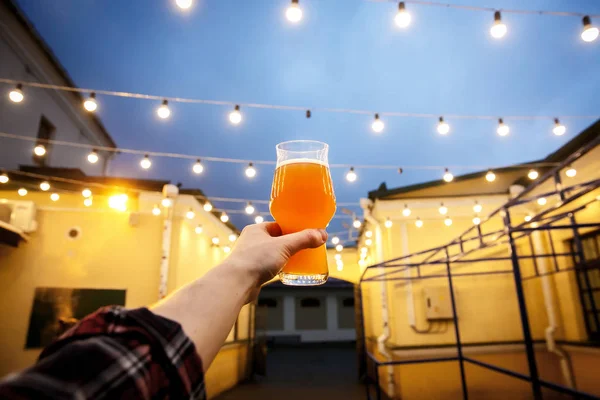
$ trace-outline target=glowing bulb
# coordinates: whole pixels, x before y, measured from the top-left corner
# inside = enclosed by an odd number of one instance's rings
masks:
[[[410,14],[406,11],[404,2],[400,2],[399,4],[398,11],[394,19],[395,22],[397,26],[401,28],[405,28],[409,26],[412,18]]]
[[[167,100],[163,100],[162,105],[157,108],[156,112],[159,118],[164,119],[168,119],[171,114],[171,112],[168,106],[168,102]]]
[[[200,174],[203,172],[204,168],[199,158],[193,165],[192,170],[195,174]]]
[[[22,196],[26,196],[28,192],[27,189],[23,188],[21,188],[17,190],[18,194],[18,195],[24,197]]]
[[[303,13],[301,8],[299,7],[298,0],[292,0],[291,5],[287,8],[286,13],[286,17],[289,21],[293,23],[297,23],[302,19]]]
[[[596,40],[599,35],[599,29],[591,24],[591,20],[589,16],[584,16],[583,19],[583,23],[584,27],[582,32],[581,35],[582,40],[586,42],[591,42],[595,40]]]
[[[161,205],[166,208],[167,208],[171,207],[173,203],[171,199],[167,198],[163,198],[161,201]]]
[[[358,229],[360,228],[362,224],[360,220],[356,218],[355,218],[353,222],[353,226],[354,228]]]
[[[355,172],[353,167],[352,166],[348,172],[347,172],[346,176],[346,180],[349,182],[355,182],[357,178],[357,174]]]
[[[473,207],[473,211],[476,213],[480,213],[482,210],[482,205],[480,204],[476,201],[474,206]]]
[[[541,197],[537,199],[537,201],[538,205],[543,206],[547,204],[547,199],[543,197]]]
[[[237,240],[238,236],[235,234],[233,233],[228,236],[229,241],[233,243],[234,242]]]
[[[446,182],[451,182],[454,178],[453,174],[446,168],[443,176],[443,180]]]
[[[439,117],[439,121],[437,127],[437,132],[442,135],[445,135],[449,133],[450,129],[450,128],[449,124],[444,121],[443,117]]]
[[[245,174],[247,177],[252,179],[253,178],[256,176],[257,172],[252,163],[249,163],[248,167],[245,170]]]
[[[264,222],[264,218],[260,215],[259,215],[255,217],[255,223],[258,224],[262,223]]]
[[[491,171],[488,171],[485,177],[488,182],[492,182],[495,181],[496,177],[495,173],[494,172],[490,170]]]
[[[528,215],[524,217],[524,220],[527,222],[531,221],[532,217],[531,215]]]
[[[373,236],[373,232],[369,230],[368,229],[365,233],[365,235],[367,238],[371,238]]]
[[[507,32],[507,28],[505,24],[501,21],[501,15],[499,11],[494,12],[494,23],[490,29],[490,33],[494,38],[499,39],[503,37],[504,37]]]
[[[408,207],[406,203],[402,212],[402,214],[406,217],[410,216],[411,215],[411,211],[409,207]]]
[[[4,173],[0,175],[0,183],[4,184],[8,182],[9,181],[9,177]]]
[[[528,175],[527,175],[530,180],[534,180],[538,178],[539,174],[536,170],[532,169],[528,172]]]
[[[231,247],[229,246],[224,246],[223,249],[224,253],[226,253],[226,254],[231,252]]]
[[[189,219],[193,219],[195,216],[195,212],[190,208],[186,213],[186,218]]]
[[[500,136],[506,136],[509,134],[510,130],[510,129],[508,125],[504,124],[503,119],[500,118],[498,121],[497,134]]]
[[[365,245],[367,246],[371,246],[372,244],[372,239],[369,238],[365,240]]]
[[[215,236],[211,239],[213,245],[218,245],[220,241],[219,237]]]
[[[361,254],[366,255],[368,252],[368,248],[366,247],[362,247],[360,251],[361,251]]]
[[[569,166],[565,173],[567,177],[571,178],[576,176],[577,172],[575,168],[571,166]]]
[[[475,216],[472,221],[474,223],[472,224],[479,225],[481,221],[481,219],[477,216]]]
[[[336,261],[337,270],[341,272],[342,271],[343,271],[344,264],[343,263],[341,260],[337,260],[339,261]]]
[[[89,189],[87,188],[82,190],[82,195],[84,198],[88,198],[92,196],[92,191]]]
[[[200,224],[199,224],[194,228],[194,232],[198,235],[203,233],[203,226]]]
[[[19,103],[23,101],[24,97],[24,95],[22,91],[22,85],[18,84],[14,89],[9,92],[9,98],[12,102],[17,103]]]
[[[193,0],[176,0],[176,5],[180,8],[185,10],[190,8],[192,5],[193,4]]]
[[[83,104],[84,107],[87,111],[92,112],[96,111],[98,106],[96,101],[96,97],[95,93],[91,93],[89,98],[86,99]]]
[[[98,153],[94,150],[88,154],[87,159],[89,163],[95,164],[99,159]]]
[[[235,125],[239,124],[242,120],[242,115],[240,111],[240,106],[238,105],[236,105],[234,109],[229,115],[229,119],[231,123]]]
[[[342,259],[342,255],[340,254],[335,254],[334,257],[336,261],[339,260],[341,260]]]
[[[385,125],[381,119],[379,118],[379,114],[375,114],[374,120],[371,126],[373,131],[376,133],[381,133],[384,129]]]
[[[446,215],[448,211],[448,208],[447,207],[442,204],[444,203],[442,203],[438,210],[441,215]]]
[[[229,216],[224,212],[223,212],[220,217],[220,220],[224,223],[228,222],[229,220]]]
[[[562,136],[566,131],[566,127],[562,124],[560,122],[558,118],[555,118],[554,121],[554,126],[552,130],[553,134],[557,136]]]
[[[444,221],[444,224],[447,226],[451,226],[452,224],[452,219],[450,217],[446,217]]]
[[[53,193],[50,195],[50,199],[55,202],[59,200],[60,199],[60,195],[57,193]]]
[[[339,244],[340,240],[339,237],[335,236],[333,238],[332,236],[331,242],[334,246],[335,245]]]
[[[119,211],[126,211],[127,207],[128,196],[125,194],[117,194],[109,197],[108,202],[109,208],[118,210]]]
[[[384,226],[387,228],[391,228],[393,224],[392,220],[388,217],[387,218],[385,222],[384,221]]]
[[[154,204],[156,205],[153,206],[152,213],[154,216],[159,216],[161,213],[161,211],[158,205]]]
[[[92,205],[92,201],[93,202],[91,197],[87,198],[85,198],[83,202],[84,206],[89,207]]]
[[[341,252],[343,249],[343,245],[341,244],[337,244],[335,248],[337,252]]]
[[[35,155],[40,157],[45,155],[46,153],[46,149],[44,145],[40,144],[37,144],[34,149],[34,153]]]
[[[46,181],[42,182],[41,182],[39,186],[42,191],[48,191],[50,188],[50,183]]]
[[[423,226],[423,222],[418,216],[415,222],[415,226],[418,228],[421,228]]]
[[[212,211],[213,207],[211,203],[208,201],[204,203],[203,207],[204,211],[208,212]]]
[[[255,208],[252,204],[251,202],[248,202],[245,208],[245,210],[246,214],[250,215],[254,214],[255,210]]]
[[[140,166],[144,169],[148,169],[150,168],[152,164],[148,156],[149,155],[145,155],[143,159],[140,162]]]

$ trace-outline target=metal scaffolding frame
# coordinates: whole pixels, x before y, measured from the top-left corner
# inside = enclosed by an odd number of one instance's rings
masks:
[[[465,373],[465,362],[474,365],[531,383],[532,398],[537,400],[543,399],[542,388],[568,395],[575,399],[600,399],[600,397],[544,380],[539,377],[523,287],[523,281],[574,270],[579,284],[584,283],[579,280],[585,278],[586,288],[591,288],[587,271],[600,269],[600,264],[584,270],[585,258],[580,229],[600,228],[600,220],[592,223],[577,223],[577,214],[586,209],[592,202],[600,201],[600,197],[595,197],[577,205],[573,203],[600,187],[600,178],[567,187],[561,181],[560,172],[600,144],[600,135],[565,159],[561,164],[547,172],[518,195],[493,212],[479,224],[474,226],[446,245],[378,263],[367,267],[361,276],[357,292],[361,294],[360,311],[363,336],[367,399],[371,399],[371,386],[375,385],[375,399],[381,400],[382,392],[379,382],[379,367],[454,361],[459,363],[463,398],[468,399],[467,379]],[[364,327],[364,307],[362,296],[363,285],[373,282],[420,280],[432,278],[447,278],[451,303],[457,356],[389,361],[379,361],[368,349]],[[464,355],[457,315],[454,280],[458,277],[497,274],[513,274],[523,338],[529,375],[516,372],[468,357]],[[516,207],[530,204],[540,198],[552,196],[558,197],[557,203],[539,212],[528,221],[516,224],[511,220],[511,213]],[[452,265],[498,262],[510,262],[512,269],[492,269],[485,271],[458,273],[452,271]],[[572,230],[573,249],[569,252],[556,253],[551,234],[558,230]],[[531,236],[533,232],[545,233],[549,239],[550,253],[536,254]],[[509,247],[508,257],[475,257],[481,249],[488,249],[500,245]],[[493,218],[501,218],[505,229],[484,233],[482,226]],[[518,254],[515,242],[520,239],[528,240],[531,254]],[[540,273],[537,262],[542,258],[550,259],[554,266],[551,270]],[[553,183],[554,190],[536,195],[531,193],[546,182]],[[559,268],[558,257],[573,257],[573,267]],[[427,274],[422,271],[425,267],[436,266],[445,269],[445,273]],[[522,264],[526,259],[533,264],[533,271],[530,275],[523,274]],[[595,320],[596,327],[600,327],[598,309],[592,298],[592,316]],[[584,271],[584,278],[580,278],[580,271]],[[386,271],[375,275],[375,270]],[[589,333],[588,319],[584,318]],[[466,246],[475,246],[467,251]],[[583,295],[579,289],[582,303]]]

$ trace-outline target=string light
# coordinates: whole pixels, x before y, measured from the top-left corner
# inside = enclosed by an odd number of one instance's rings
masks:
[[[567,170],[565,172],[566,176],[570,178],[575,177],[577,173],[576,169],[573,166],[569,166]]]
[[[481,223],[481,219],[477,216],[475,216],[472,221],[474,223],[472,224],[479,225]]]
[[[537,199],[537,201],[538,205],[543,206],[547,204],[547,199],[545,197],[541,197]]]
[[[473,211],[476,213],[480,213],[482,210],[482,206],[483,205],[479,204],[476,200],[475,203],[473,207]]]
[[[255,218],[255,223],[258,224],[259,224],[264,222],[264,218],[260,215],[257,215]]]
[[[96,150],[93,150],[88,154],[87,159],[89,163],[95,164],[99,159],[98,152],[97,154]]]
[[[444,224],[449,227],[450,226],[451,226],[453,222],[451,218],[450,217],[446,217],[444,221]]]
[[[365,233],[365,235],[367,238],[371,238],[373,234],[373,233],[371,230],[367,230]]]
[[[255,208],[252,204],[252,202],[248,202],[245,208],[245,210],[246,214],[251,215],[255,213]]]
[[[495,173],[493,171],[489,170],[486,175],[485,177],[488,182],[492,182],[495,181],[496,177]]]
[[[213,236],[211,240],[213,245],[217,246],[219,244],[220,240],[218,236]]]
[[[194,232],[198,235],[199,235],[203,233],[203,226],[200,224],[199,224],[194,228]]]
[[[224,246],[223,249],[224,253],[228,254],[229,253],[231,252],[231,247],[229,246]]]
[[[371,126],[373,131],[376,133],[380,133],[384,130],[385,126],[385,125],[381,119],[380,120],[379,114],[376,113],[374,117],[374,120]]]
[[[528,175],[527,175],[530,180],[534,180],[538,178],[539,174],[535,169],[531,169],[530,171],[529,169]]]
[[[357,218],[356,217],[353,221],[353,226],[355,229],[359,229],[360,228],[362,224],[360,220]]]
[[[0,183],[3,184],[7,183],[9,180],[9,178],[7,174],[6,173],[2,173],[1,175],[0,173]]]
[[[220,219],[223,223],[227,223],[229,220],[229,216],[224,212],[223,211],[220,217]]]
[[[338,260],[341,260],[342,259],[342,255],[340,254],[336,254],[335,253],[334,258],[336,261]]]
[[[22,84],[17,84],[15,88],[9,92],[9,98],[12,102],[17,103],[21,103],[24,99],[24,95],[22,89]]]
[[[192,5],[193,4],[193,0],[176,0],[176,5],[180,8],[184,10],[185,10],[189,9]]]
[[[60,195],[57,193],[53,193],[50,195],[50,199],[55,202],[59,200],[60,199]]]
[[[198,174],[198,175],[202,173],[204,169],[204,168],[199,158],[193,165],[192,168],[193,173]]]
[[[159,216],[161,213],[161,211],[158,205],[156,204],[153,206],[152,213],[155,216]]]
[[[581,34],[581,38],[586,42],[591,42],[595,40],[596,40],[599,35],[599,29],[591,24],[591,20],[589,16],[584,16],[582,21],[584,26],[583,30]]]
[[[554,126],[552,130],[553,134],[557,136],[562,136],[566,131],[566,127],[562,124],[560,122],[558,118],[555,118],[554,121]]]
[[[501,117],[498,121],[497,134],[500,136],[506,136],[509,134],[510,130],[509,126],[505,124],[504,123],[502,118]]]
[[[409,26],[412,18],[410,14],[406,11],[404,2],[400,2],[398,6],[398,11],[394,19],[395,22],[397,26],[401,28],[405,28]]]
[[[45,181],[42,181],[39,186],[42,191],[48,191],[50,188],[51,187],[49,182]]]
[[[82,190],[82,195],[84,198],[88,198],[92,196],[92,191],[88,188],[86,188]]]
[[[190,219],[194,219],[195,215],[195,213],[191,207],[186,213],[186,218],[192,220]]]
[[[27,189],[23,188],[19,188],[17,192],[19,196],[23,197],[27,195],[28,192]]]
[[[108,200],[109,208],[117,210],[123,212],[127,210],[128,195],[124,194],[116,194],[111,196],[110,196]]]
[[[419,218],[421,217],[417,217],[416,222],[415,220],[415,225],[417,228],[421,228],[423,225],[423,221]]]
[[[454,177],[452,173],[450,172],[448,168],[446,168],[444,173],[443,178],[444,181],[449,183],[449,182],[453,181]]]
[[[445,135],[449,133],[450,129],[450,128],[449,124],[445,122],[443,117],[440,116],[439,119],[437,126],[437,132],[442,135]]]
[[[90,97],[85,100],[83,104],[84,108],[89,112],[94,112],[96,111],[98,106],[96,100],[96,95],[93,91],[90,95]]]
[[[411,215],[411,211],[407,204],[405,204],[402,213],[405,217],[407,217]]]
[[[40,144],[39,144],[35,146],[33,151],[35,155],[41,157],[45,155],[46,153],[46,149],[44,145]]]
[[[531,215],[528,215],[524,217],[524,220],[527,222],[531,221],[532,217]]]
[[[171,199],[167,198],[163,198],[161,201],[161,205],[166,208],[168,208],[172,206],[173,202]]]
[[[367,246],[371,246],[372,244],[372,239],[369,238],[365,240],[365,245]]]
[[[303,14],[302,10],[299,6],[299,1],[297,0],[291,0],[291,5],[287,8],[286,13],[286,17],[290,22],[294,23],[298,23],[302,18]]]
[[[337,270],[341,272],[342,271],[343,271],[344,264],[343,263],[341,260],[337,260],[339,261],[336,261],[336,266]]]
[[[346,180],[349,182],[355,182],[357,178],[357,174],[355,172],[353,167],[351,167],[349,171],[346,174]]]
[[[390,228],[394,225],[393,224],[392,220],[388,217],[387,216],[385,223],[384,221],[384,225],[386,228]]]
[[[212,211],[213,207],[211,203],[208,201],[206,201],[203,206],[204,211],[208,212]]]
[[[337,252],[341,252],[343,249],[343,245],[341,244],[337,244],[335,248]]]
[[[339,244],[340,240],[339,237],[335,236],[333,238],[332,236],[331,242],[334,246],[335,245]]]
[[[148,155],[145,155],[143,159],[140,161],[140,165],[143,169],[147,169],[146,170],[150,168],[152,164],[150,160]]]
[[[363,246],[364,247],[361,247],[360,251],[362,255],[366,255],[368,252],[368,248]]]
[[[245,176],[251,179],[255,177],[257,173],[257,172],[254,166],[253,167],[253,163],[249,163],[246,169],[245,170]]]
[[[494,16],[494,22],[491,28],[490,27],[490,32],[491,36],[497,39],[499,39],[505,36],[507,32],[507,28],[505,24],[501,21],[501,14],[499,11],[495,11]]]
[[[438,210],[441,215],[446,215],[448,211],[448,209],[442,202],[441,205]]]
[[[237,235],[232,233],[228,237],[229,241],[233,243],[234,242],[236,241],[238,237]]]
[[[229,120],[232,124],[237,125],[242,121],[242,115],[240,111],[240,107],[239,105],[235,105],[234,109],[229,115]]]
[[[89,198],[85,198],[83,202],[84,206],[89,207],[91,206],[93,202],[92,197],[87,197]]]
[[[167,100],[163,100],[162,104],[157,108],[156,112],[159,118],[164,119],[170,118],[171,112],[168,106],[168,102]]]

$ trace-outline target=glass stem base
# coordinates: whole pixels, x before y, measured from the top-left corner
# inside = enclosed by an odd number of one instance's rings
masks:
[[[282,283],[286,285],[295,286],[311,286],[322,285],[327,281],[329,273],[319,274],[296,274],[284,272],[280,272],[279,277]]]

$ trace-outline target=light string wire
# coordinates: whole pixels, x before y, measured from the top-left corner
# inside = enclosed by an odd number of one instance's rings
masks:
[[[101,95],[158,101],[162,101],[166,100],[173,103],[184,103],[203,104],[234,107],[237,106],[248,108],[270,109],[306,112],[308,109],[312,113],[316,112],[331,113],[343,113],[364,115],[368,115],[372,116],[376,113],[382,116],[425,118],[433,118],[437,119],[441,115],[449,119],[468,119],[497,120],[500,115],[467,115],[436,113],[419,113],[384,111],[355,109],[334,108],[324,107],[313,107],[278,105],[262,103],[250,103],[216,100],[174,97],[153,95],[129,92],[82,88],[27,81],[16,80],[7,78],[0,78],[0,83],[26,86],[31,87],[63,91]],[[506,120],[554,120],[554,118],[567,119],[592,119],[599,118],[600,115],[554,115],[550,116],[536,115],[529,115],[507,116],[502,115],[501,117]]]

